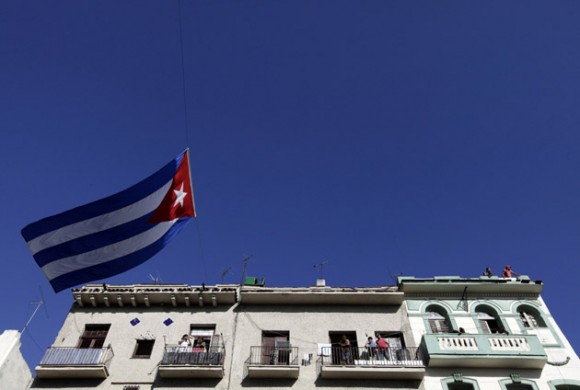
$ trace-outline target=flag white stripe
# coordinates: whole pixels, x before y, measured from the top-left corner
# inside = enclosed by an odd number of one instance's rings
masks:
[[[81,254],[60,259],[43,266],[42,270],[48,279],[51,280],[59,276],[75,271],[110,261],[127,255],[144,248],[152,244],[161,238],[173,225],[178,219],[170,221],[159,223],[152,228],[142,233],[116,243],[96,249],[92,251]]]
[[[44,249],[87,235],[118,226],[144,216],[157,208],[170,188],[172,183],[172,177],[169,182],[148,196],[138,201],[123,208],[66,226],[56,230],[46,233],[27,242],[29,248],[33,255]]]

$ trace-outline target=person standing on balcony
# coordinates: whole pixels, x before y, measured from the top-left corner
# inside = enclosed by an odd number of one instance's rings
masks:
[[[191,342],[189,336],[186,334],[184,334],[181,339],[179,344],[180,346],[180,352],[187,352],[189,347],[191,346]]]
[[[367,349],[369,357],[371,359],[377,356],[376,355],[377,344],[373,339],[373,337],[369,336],[366,345],[365,345]]]
[[[376,344],[378,348],[380,356],[385,357],[383,358],[388,359],[388,351],[389,345],[386,340],[382,338],[380,334],[377,334],[377,339]]]
[[[346,335],[343,335],[340,342],[341,354],[341,364],[350,364],[352,363],[351,354],[351,346],[350,341],[347,337]]]

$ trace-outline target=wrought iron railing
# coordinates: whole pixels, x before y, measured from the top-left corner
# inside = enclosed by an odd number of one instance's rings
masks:
[[[217,346],[210,346],[209,348],[174,345],[166,345],[161,365],[196,365],[200,366],[213,365],[223,365],[225,357],[225,349],[223,345]]]
[[[40,363],[40,366],[108,366],[111,360],[114,355],[111,347],[103,348],[87,348],[65,347],[49,347],[45,353]]]
[[[334,346],[322,348],[321,362],[323,366],[330,365],[353,366],[358,366],[362,365],[369,366],[387,366],[422,367],[425,365],[421,350],[417,348],[390,348],[382,349],[378,347],[348,347]]]
[[[247,362],[250,365],[298,365],[299,358],[298,353],[298,347],[284,346],[283,347],[265,346],[251,346],[250,356]]]

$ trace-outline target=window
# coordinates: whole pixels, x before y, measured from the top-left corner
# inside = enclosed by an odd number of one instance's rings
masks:
[[[507,384],[506,387],[507,390],[534,390],[534,387],[528,384],[518,383],[514,383],[510,384]]]
[[[262,354],[261,358],[262,364],[287,365],[289,364],[290,351],[289,332],[287,331],[262,331],[262,343],[261,348]]]
[[[357,339],[355,331],[329,331],[329,337],[331,345],[332,360],[332,364],[352,364],[354,361],[359,359],[359,353]],[[349,342],[351,348],[343,347],[341,341],[344,335]]]
[[[451,332],[452,327],[449,320],[446,310],[441,307],[434,305],[430,305],[426,310],[428,322],[432,333],[447,333]]]
[[[108,331],[110,327],[110,324],[88,324],[85,326],[85,330],[79,339],[78,348],[103,348],[104,344]]]
[[[580,385],[562,384],[560,385],[556,385],[555,388],[557,390],[580,390]]]
[[[136,340],[136,346],[133,354],[133,358],[148,358],[151,356],[155,340],[138,339],[140,340]]]
[[[463,377],[462,373],[456,373],[451,377],[442,379],[442,386],[444,390],[479,390],[479,388],[476,380],[468,378]]]
[[[499,384],[502,390],[538,390],[537,385],[533,381],[526,379],[521,378],[518,374],[510,374],[511,378],[507,379],[499,380]]]
[[[215,335],[215,325],[191,325],[190,335],[192,339],[193,352],[205,352],[209,350],[213,345],[217,345],[217,341],[216,338],[219,337]]]
[[[519,306],[517,310],[520,316],[520,318],[525,328],[531,328],[546,327],[546,324],[543,319],[538,310],[530,306],[524,305]]]
[[[375,333],[375,337],[379,335],[386,340],[390,348],[394,350],[405,348],[405,344],[402,332],[400,332],[376,331]]]
[[[478,306],[476,310],[477,317],[482,333],[488,334],[493,333],[507,333],[500,319],[496,312],[492,308],[485,306]]]
[[[472,384],[468,383],[459,382],[455,382],[447,385],[447,389],[450,390],[474,390],[474,386]]]

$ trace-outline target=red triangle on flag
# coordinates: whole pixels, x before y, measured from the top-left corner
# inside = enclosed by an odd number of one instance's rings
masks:
[[[178,218],[187,217],[196,217],[189,167],[188,152],[187,150],[183,157],[179,167],[174,175],[170,188],[148,222],[151,223],[157,223],[171,221]]]

